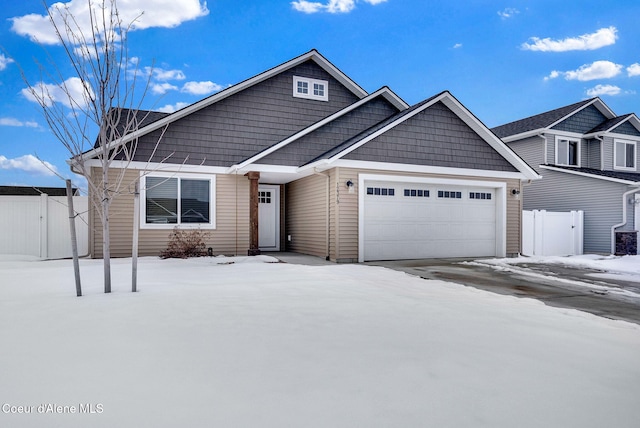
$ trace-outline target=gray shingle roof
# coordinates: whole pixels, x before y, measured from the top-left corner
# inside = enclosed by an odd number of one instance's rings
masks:
[[[555,168],[578,172],[593,175],[599,177],[604,177],[636,182],[640,183],[640,173],[625,172],[617,171],[606,170],[602,170],[587,168],[576,167],[555,165],[547,165]]]
[[[596,98],[592,98],[576,103],[539,114],[502,125],[491,129],[498,137],[503,138],[538,129],[544,129],[566,116],[592,102]]]
[[[169,113],[155,111],[141,110],[136,110],[124,108],[112,108],[108,114],[113,115],[120,114],[119,120],[117,126],[117,131],[121,137],[128,133],[144,127],[169,115]],[[129,132],[125,132],[125,127],[127,123],[133,123],[133,120],[138,121],[137,125],[133,129],[129,129]],[[98,138],[94,144],[94,148],[98,148]]]

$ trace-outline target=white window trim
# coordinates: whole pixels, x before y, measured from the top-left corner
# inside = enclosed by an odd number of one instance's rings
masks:
[[[183,173],[159,172],[147,173],[141,172],[140,177],[140,201],[139,205],[140,215],[140,229],[156,229],[165,230],[172,229],[176,227],[180,229],[206,229],[211,230],[216,229],[216,176],[207,174],[195,174]],[[183,224],[179,223],[171,224],[146,224],[146,177],[159,177],[185,179],[210,180],[210,217],[209,215],[210,223],[187,223]],[[179,204],[180,202],[180,186],[178,186],[178,210],[180,210]]]
[[[297,76],[293,76],[293,96],[298,98],[302,98],[323,101],[328,101],[328,94],[329,90],[328,81]],[[305,82],[308,84],[309,92],[308,94],[299,93],[297,90],[298,86],[298,82]],[[314,84],[320,84],[324,86],[324,95],[320,96],[313,94],[314,88],[313,89]]]
[[[581,167],[581,148],[582,144],[580,139],[563,136],[555,136],[555,164],[558,165],[566,166]],[[561,139],[568,142],[577,142],[577,151],[576,158],[577,156],[577,161],[576,165],[572,165],[567,163],[563,164],[558,161],[558,144]],[[567,153],[567,160],[568,158],[568,152]],[[568,146],[567,149],[568,150]]]
[[[614,145],[613,164],[614,170],[633,171],[637,171],[637,142],[628,140],[618,139],[614,139]],[[625,144],[625,145],[629,144],[634,146],[634,167],[618,166],[616,165],[617,155],[617,151],[618,143]]]

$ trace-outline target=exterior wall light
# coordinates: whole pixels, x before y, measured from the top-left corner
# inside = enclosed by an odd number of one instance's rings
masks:
[[[520,198],[520,190],[516,188],[513,188],[511,191],[511,193],[515,198],[519,200]]]
[[[348,189],[348,193],[354,193],[355,189],[353,181],[349,179],[346,183],[346,185]]]

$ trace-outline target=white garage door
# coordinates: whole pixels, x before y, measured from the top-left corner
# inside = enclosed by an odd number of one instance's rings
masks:
[[[496,242],[496,189],[471,186],[404,182],[364,181],[363,240],[364,260],[383,260],[452,257],[476,257],[497,255]]]

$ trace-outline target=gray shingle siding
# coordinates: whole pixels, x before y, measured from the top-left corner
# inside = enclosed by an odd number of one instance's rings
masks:
[[[517,171],[510,163],[499,154],[483,139],[442,103],[438,102],[395,127],[346,155],[343,159],[406,164],[413,164],[448,167],[508,171]]]
[[[552,129],[563,131],[579,133],[586,133],[598,125],[607,120],[607,119],[597,108],[592,105],[590,105],[579,112],[569,117],[563,121],[552,127]]]
[[[356,135],[399,111],[381,96],[348,113],[309,134],[266,156],[256,163],[280,165],[300,166],[310,161],[355,135]]]
[[[620,134],[623,134],[633,136],[640,136],[640,131],[637,130],[631,123],[627,122],[626,122],[621,125],[613,129],[612,132]]]
[[[170,124],[152,160],[157,162],[170,155],[170,163],[181,163],[188,157],[187,163],[215,166],[229,166],[240,162],[262,150],[360,99],[312,61],[308,61],[191,114]],[[328,80],[329,102],[319,101],[293,97],[293,75]],[[148,161],[161,133],[159,129],[140,139],[135,157],[136,161]]]

